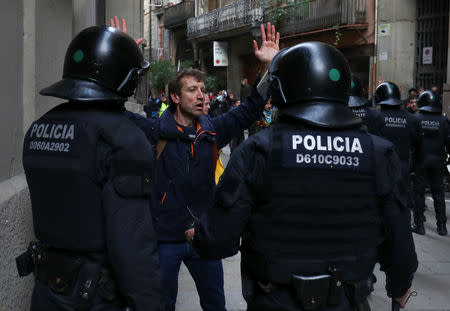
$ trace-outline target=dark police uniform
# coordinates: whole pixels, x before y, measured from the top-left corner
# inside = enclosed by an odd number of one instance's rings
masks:
[[[351,87],[350,94],[348,102],[348,107],[352,109],[353,113],[358,117],[362,119],[363,123],[367,128],[369,132],[375,135],[379,135],[378,130],[379,119],[380,117],[378,113],[374,110],[369,107],[369,100],[364,97],[364,92],[361,79],[353,73],[351,75]]]
[[[441,111],[442,111],[438,96],[429,91],[425,91],[420,96],[418,101],[419,107],[419,112],[417,115],[423,134],[423,146],[416,169],[416,173],[417,179],[415,191],[415,198],[416,210],[414,214],[415,227],[413,227],[414,232],[421,234],[425,234],[423,223],[424,219],[425,191],[426,182],[428,181],[433,199],[436,216],[438,233],[442,235],[447,235],[446,222],[446,212],[444,186],[444,168],[446,157],[450,149],[450,142],[448,121],[446,117],[442,116]]]
[[[386,273],[388,293],[394,297],[402,297],[410,286],[417,261],[409,225],[409,214],[406,207],[398,204],[396,186],[399,178],[398,159],[392,144],[361,129],[361,121],[347,107],[346,93],[350,84],[350,71],[344,56],[332,47],[323,43],[301,43],[276,55],[271,64],[270,75],[275,84],[272,90],[273,101],[279,105],[280,121],[250,138],[235,151],[219,183],[215,199],[215,205],[197,225],[193,243],[203,256],[215,258],[227,257],[237,253],[241,236],[243,293],[248,305],[248,310],[355,310],[367,310],[368,281],[377,259]],[[285,79],[303,73],[308,80],[299,78],[291,84]],[[308,64],[325,64],[328,68],[319,70]]]
[[[391,82],[384,82],[378,86],[374,95],[375,101],[382,109],[378,112],[379,116],[377,129],[378,135],[387,139],[393,143],[395,147],[401,162],[401,180],[399,192],[404,195],[403,198],[407,202],[411,196],[409,182],[411,161],[416,159],[421,147],[421,131],[419,123],[415,116],[402,109],[402,104],[400,98],[400,93],[397,86]]]
[[[66,56],[63,80],[41,91],[42,95],[64,98],[70,101],[54,108],[32,124],[25,137],[23,151],[23,163],[31,197],[35,236],[40,241],[31,243],[29,250],[17,259],[20,276],[35,272],[35,285],[30,310],[124,310],[127,306],[131,310],[162,310],[162,290],[156,239],[149,207],[153,172],[154,150],[141,130],[125,114],[124,102],[133,92],[140,77],[139,70],[145,71],[148,66],[134,41],[127,35],[109,27],[90,27],[76,36],[69,47]],[[100,61],[98,57],[100,44],[109,49],[100,51],[103,57]],[[122,81],[122,90],[118,89],[114,79]],[[123,53],[127,55],[127,61],[117,57]],[[92,74],[97,75],[97,81],[92,83]],[[97,69],[92,73],[92,65]]]

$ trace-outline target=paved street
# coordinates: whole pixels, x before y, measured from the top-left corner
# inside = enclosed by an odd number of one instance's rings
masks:
[[[436,233],[435,216],[433,208],[425,212],[427,219],[425,236],[414,235],[419,262],[419,267],[413,283],[414,290],[418,291],[418,296],[411,298],[405,310],[416,311],[450,311],[450,236],[444,237],[440,236]],[[225,279],[226,304],[228,311],[246,310],[246,304],[241,295],[240,272],[240,258],[239,254],[233,257],[223,260]],[[183,265],[180,271],[179,290],[177,304],[177,311],[201,311],[195,285],[186,268]],[[377,266],[375,271],[378,281],[375,285],[375,290],[369,299],[373,311],[383,311],[390,310],[390,301],[386,295],[384,287],[385,278]],[[228,162],[229,149],[224,147],[223,156],[224,165]],[[446,198],[447,208],[447,218],[450,218],[450,196]],[[433,207],[432,199],[428,197],[426,202],[428,206]]]

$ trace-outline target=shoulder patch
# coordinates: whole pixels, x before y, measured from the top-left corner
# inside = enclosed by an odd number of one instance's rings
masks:
[[[291,132],[282,134],[283,167],[290,167],[314,168],[327,169],[354,170],[365,172],[369,172],[370,168],[370,156],[372,152],[372,147],[369,135],[350,132],[312,132],[303,131],[299,132]]]

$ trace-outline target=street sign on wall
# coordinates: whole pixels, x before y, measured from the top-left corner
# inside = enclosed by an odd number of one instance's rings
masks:
[[[433,62],[433,48],[431,47],[424,47],[423,49],[422,60],[422,64],[432,64]]]
[[[228,66],[228,56],[227,51],[228,47],[228,43],[226,42],[213,41],[213,58],[214,66]]]
[[[389,36],[390,34],[390,24],[382,24],[378,26],[378,36]]]

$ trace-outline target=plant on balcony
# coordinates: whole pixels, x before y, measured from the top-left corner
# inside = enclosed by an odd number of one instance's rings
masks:
[[[337,46],[338,46],[340,40],[342,35],[342,33],[340,29],[338,24],[336,25],[334,25],[333,28],[335,31],[335,40],[334,45]]]
[[[284,23],[296,18],[305,16],[309,10],[309,3],[316,0],[265,0],[264,5],[268,10],[267,14],[270,21],[278,27]]]
[[[149,73],[149,80],[150,88],[158,93],[164,92],[166,86],[175,73],[175,69],[169,60],[158,60],[150,64]]]

